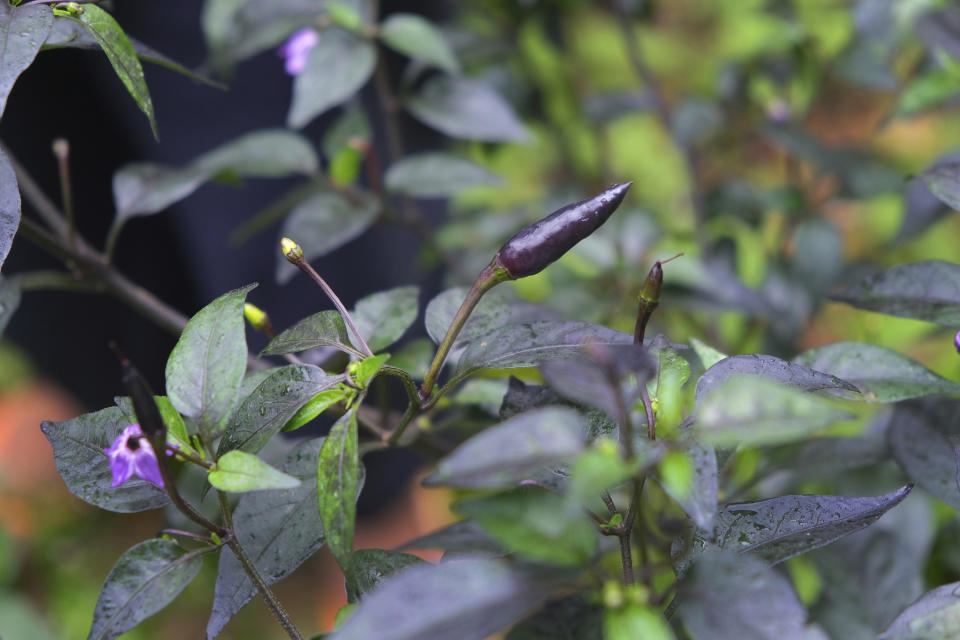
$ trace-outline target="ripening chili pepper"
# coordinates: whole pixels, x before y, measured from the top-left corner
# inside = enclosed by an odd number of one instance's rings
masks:
[[[495,255],[492,261],[481,273],[458,310],[437,350],[420,389],[421,404],[427,403],[444,361],[453,343],[473,309],[487,290],[504,281],[525,277],[538,273],[600,227],[620,205],[633,182],[628,182],[612,186],[594,197],[564,207],[520,231],[508,240]]]
[[[620,205],[633,182],[628,182],[616,185],[591,198],[564,207],[520,231],[508,240],[497,253],[494,260],[506,271],[511,280],[537,274],[600,227]]]

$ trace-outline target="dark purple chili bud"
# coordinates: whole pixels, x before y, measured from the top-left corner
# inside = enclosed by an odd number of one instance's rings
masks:
[[[494,264],[500,264],[511,280],[536,274],[558,259],[576,244],[591,234],[605,222],[621,203],[633,182],[628,182],[613,186],[592,198],[568,205],[518,232],[503,245],[496,255]]]
[[[150,441],[158,453],[162,451],[165,446],[166,436],[166,426],[155,400],[154,395],[147,381],[115,345],[111,343],[111,347],[120,360],[122,371],[122,380],[131,399],[136,417],[143,433]]]

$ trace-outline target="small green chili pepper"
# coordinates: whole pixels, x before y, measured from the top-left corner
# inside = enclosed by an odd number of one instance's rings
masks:
[[[638,301],[639,305],[634,335],[634,343],[640,345],[643,341],[647,322],[659,303],[663,280],[663,274],[662,265],[684,254],[680,253],[668,259],[656,261],[649,273],[641,289]]]
[[[537,274],[600,227],[620,205],[633,182],[628,182],[613,186],[590,199],[568,205],[520,231],[508,240],[496,254],[495,262],[506,271],[511,280]]]

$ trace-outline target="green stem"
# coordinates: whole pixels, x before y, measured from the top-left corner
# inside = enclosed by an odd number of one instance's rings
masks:
[[[230,536],[226,543],[234,554],[263,598],[271,612],[277,620],[280,625],[292,640],[303,640],[303,636],[293,623],[289,615],[264,580],[252,561],[235,536]],[[224,521],[231,532],[233,529],[232,518],[226,495],[223,491],[217,490],[218,496]]]
[[[416,384],[406,371],[392,366],[385,366],[380,372],[400,378],[403,384],[408,397],[408,405],[396,428],[394,428],[386,440],[386,444],[391,447],[396,446],[399,440],[414,417],[419,413],[421,409],[419,396]]]
[[[480,274],[455,315],[444,337],[439,345],[420,390],[419,394],[421,403],[426,403],[429,399],[443,364],[452,346],[473,310],[483,295],[494,286],[508,279],[508,275],[496,258]]]

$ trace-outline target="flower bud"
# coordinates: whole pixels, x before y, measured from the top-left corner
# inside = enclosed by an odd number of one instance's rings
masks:
[[[248,323],[256,330],[262,332],[267,332],[272,329],[272,324],[267,313],[250,303],[245,303],[243,308],[244,316]]]
[[[566,206],[522,230],[509,239],[496,254],[493,262],[505,270],[511,280],[536,274],[555,261],[580,241],[587,237],[603,224],[622,202],[632,182],[628,182],[613,186],[592,198]]]
[[[295,263],[303,259],[303,252],[301,247],[291,239],[285,237],[281,239],[281,249],[288,262]]]

